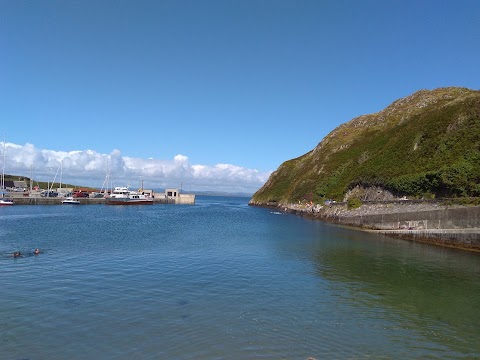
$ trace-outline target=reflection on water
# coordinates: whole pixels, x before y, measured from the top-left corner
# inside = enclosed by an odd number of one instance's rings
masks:
[[[480,332],[479,297],[480,255],[392,239],[248,206],[246,198],[199,197],[196,206],[153,205],[148,207],[92,206],[66,207],[56,206],[18,206],[0,211],[0,359],[132,359],[305,359],[311,356],[322,359],[479,358],[480,350],[476,340]],[[16,259],[9,256],[14,250],[29,254],[39,246],[43,254]]]
[[[335,246],[323,247],[314,255],[318,277],[330,280],[336,288],[341,287],[342,295],[361,309],[379,307],[393,315],[400,329],[414,329],[424,336],[435,342],[440,340],[457,351],[471,353],[473,344],[475,352],[480,353],[480,346],[476,340],[480,331],[480,268],[478,255],[455,250],[439,248],[429,245],[412,243],[368,234],[349,234],[346,230],[343,238],[344,246]]]

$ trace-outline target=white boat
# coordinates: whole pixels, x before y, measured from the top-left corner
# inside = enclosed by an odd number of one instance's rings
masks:
[[[9,206],[14,205],[14,202],[11,200],[4,198],[0,198],[0,206]]]
[[[115,187],[112,193],[106,197],[106,204],[111,205],[146,205],[153,204],[153,198],[144,194],[143,192],[129,190],[129,187]]]
[[[80,204],[80,201],[75,199],[72,197],[66,197],[62,202],[62,204],[76,204],[76,205]]]

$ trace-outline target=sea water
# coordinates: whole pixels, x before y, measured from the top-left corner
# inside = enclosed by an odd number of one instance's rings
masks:
[[[195,205],[109,206],[103,205],[16,206],[0,208],[0,359],[196,359],[359,359],[472,359],[480,356],[480,254],[403,241],[250,206],[247,198],[198,197]],[[24,257],[12,258],[13,251],[21,251]],[[39,255],[31,254],[36,247],[42,249]]]

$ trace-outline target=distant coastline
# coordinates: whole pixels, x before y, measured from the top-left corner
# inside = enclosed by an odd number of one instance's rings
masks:
[[[197,191],[193,192],[197,195],[204,196],[217,196],[236,197],[240,197],[251,198],[253,195],[253,193],[235,192],[230,192],[210,191]],[[190,193],[191,192],[185,191],[182,192],[186,194]]]

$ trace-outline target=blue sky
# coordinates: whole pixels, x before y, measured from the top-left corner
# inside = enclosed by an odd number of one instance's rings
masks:
[[[119,186],[145,179],[146,187],[179,186],[180,182],[191,189],[254,192],[283,161],[300,156],[312,149],[333,129],[359,115],[380,111],[394,101],[421,89],[456,86],[478,89],[480,76],[480,2],[464,0],[344,1],[225,0],[145,1],[100,0],[94,1],[53,0],[35,1],[0,0],[0,130],[7,135],[5,172],[28,174],[31,167],[39,180],[48,180],[61,164],[66,181],[81,181],[84,185],[100,186],[106,170],[106,157]]]

